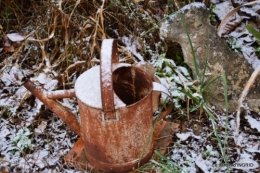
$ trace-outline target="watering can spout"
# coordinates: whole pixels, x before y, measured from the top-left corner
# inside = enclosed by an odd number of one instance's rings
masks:
[[[47,92],[43,89],[35,85],[31,80],[27,79],[24,83],[25,88],[30,91],[33,95],[41,101],[53,112],[62,119],[64,123],[68,125],[76,134],[80,135],[80,126],[78,121],[75,115],[67,108],[63,106],[58,102],[54,100],[47,97]],[[75,96],[75,93],[72,91],[68,91],[67,93],[69,96],[70,97]]]

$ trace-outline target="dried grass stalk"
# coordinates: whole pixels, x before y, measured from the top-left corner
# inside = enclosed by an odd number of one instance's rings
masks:
[[[258,67],[252,74],[250,78],[246,84],[242,93],[241,94],[241,95],[238,101],[238,104],[236,116],[236,136],[237,138],[239,134],[240,122],[240,115],[241,111],[240,108],[242,107],[243,103],[243,102],[245,99],[245,98],[249,92],[251,87],[252,87],[253,84],[260,71],[260,66],[258,66]]]

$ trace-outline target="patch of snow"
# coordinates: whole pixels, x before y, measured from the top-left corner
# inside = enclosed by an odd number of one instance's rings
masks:
[[[48,91],[51,90],[55,89],[58,83],[59,82],[55,79],[53,79],[53,75],[52,74],[40,73],[37,77],[33,78],[30,79],[34,82],[37,82],[43,85],[43,88]]]
[[[158,91],[162,92],[166,94],[172,99],[171,93],[170,93],[166,87],[161,84],[157,83],[158,82],[153,82],[153,89],[154,91]]]
[[[173,73],[173,71],[171,67],[167,66],[165,68],[165,72],[171,74]]]
[[[246,118],[249,123],[252,129],[253,128],[254,130],[254,128],[257,129],[258,132],[260,132],[260,121],[256,120],[256,119],[249,115],[246,115],[245,118],[245,120]]]
[[[233,119],[229,121],[230,126],[232,131],[235,131],[236,129],[236,123],[234,119]]]
[[[191,132],[187,132],[185,133],[177,133],[176,136],[182,141],[186,141],[189,137],[193,135],[193,133]]]
[[[137,57],[140,61],[144,61],[144,60],[143,56],[139,53],[137,51],[137,47],[138,47],[140,46],[136,43],[138,42],[131,43],[131,37],[129,38],[125,36],[123,37],[122,38],[122,42],[126,45],[126,49],[128,49],[132,54],[133,52],[133,55]]]
[[[214,9],[213,11],[219,19],[221,22],[229,12],[234,9],[233,5],[232,5],[231,1],[224,1],[224,2],[216,4]]]
[[[192,132],[187,132],[183,133],[176,133],[176,135],[181,141],[185,141],[190,137],[192,136],[193,137],[197,139],[201,139],[201,136],[198,136],[196,135]]]
[[[254,152],[259,153],[260,153],[260,144],[256,141],[257,142],[252,141],[254,142],[249,142],[244,145],[246,145],[246,149],[245,150],[251,153],[256,153]]]
[[[171,151],[172,153],[171,157],[174,162],[178,163],[178,167],[181,167],[182,171],[182,173],[186,173],[187,172],[192,173],[196,173],[197,171],[196,172],[195,162],[194,162],[197,156],[197,152],[196,154],[193,150],[188,150],[180,148],[176,148]]]
[[[56,156],[52,156],[52,155],[49,157],[47,157],[46,162],[49,164],[47,165],[53,166],[58,162],[60,158]]]
[[[208,161],[210,160],[203,159],[201,154],[196,158],[195,162],[198,167],[205,173],[209,173],[213,171],[209,171],[212,167],[212,162]]]
[[[260,4],[258,3],[256,4],[255,4],[251,7],[254,12],[258,12],[259,14],[260,8]]]
[[[19,100],[23,98],[24,94],[28,91],[27,90],[22,84],[21,88],[20,86],[15,93],[15,95],[16,99],[20,99]]]
[[[255,53],[254,47],[253,49],[252,47],[247,45],[243,45],[242,48],[242,52],[244,56],[252,66],[254,69],[258,69],[256,68],[260,65],[260,61],[257,57]]]
[[[191,4],[186,5],[181,9],[181,13],[184,13],[187,9],[188,11],[191,7],[202,8],[206,8],[205,4],[200,2],[192,2],[194,3],[189,3]]]
[[[26,38],[24,36],[18,33],[13,33],[5,35],[13,42],[17,42],[22,41]]]
[[[198,94],[199,93],[195,93],[191,95],[194,97],[203,98],[202,95]]]
[[[34,153],[33,156],[33,160],[32,158],[31,163],[35,164],[41,168],[43,168],[47,165],[44,163],[44,159],[47,158],[45,157],[49,155],[49,152],[45,150],[41,150],[39,151]]]
[[[173,76],[169,78],[171,82],[172,80],[178,84],[182,85],[182,82],[179,77],[180,76],[172,75]]]
[[[92,107],[100,109],[102,108],[101,90],[100,85],[100,66],[97,66],[93,67],[87,71],[80,75],[76,82],[75,87],[76,96],[84,103]],[[115,93],[114,94],[114,101],[115,107],[116,109],[120,107],[125,107],[126,105],[117,97]]]
[[[240,11],[241,11],[251,16],[252,17],[258,16],[260,14],[258,14],[250,7],[251,8],[246,7],[242,7],[241,9],[240,7]]]
[[[5,138],[8,134],[9,136],[10,132],[6,127],[5,125],[2,129],[1,127],[0,135],[0,139]]]
[[[1,76],[1,80],[5,85],[6,86],[10,86],[12,84],[22,85],[22,82],[19,80],[23,78],[23,76],[24,76],[22,71],[15,65],[16,66],[12,66],[11,69],[5,69],[5,70]]]
[[[181,66],[177,66],[177,70],[181,72],[184,76],[190,76],[189,72],[188,72],[187,68]]]
[[[258,165],[257,161],[253,160],[253,156],[245,152],[243,153],[241,153],[240,156],[240,160],[234,163],[232,168],[233,168],[246,171],[247,173],[248,171],[249,173],[250,169],[255,169],[259,167],[259,163]]]
[[[75,109],[74,108],[73,105],[70,100],[69,98],[64,98],[62,99],[63,101],[61,104],[66,107],[70,109],[71,110]],[[75,92],[75,90],[72,91]]]

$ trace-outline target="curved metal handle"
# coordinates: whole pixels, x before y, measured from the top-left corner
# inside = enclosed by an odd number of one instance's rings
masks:
[[[113,39],[105,39],[102,41],[100,63],[100,68],[101,94],[103,112],[102,119],[107,120],[113,119],[117,119],[115,110],[114,99],[113,85],[112,76],[112,63],[118,63],[119,61],[118,56],[117,41]]]

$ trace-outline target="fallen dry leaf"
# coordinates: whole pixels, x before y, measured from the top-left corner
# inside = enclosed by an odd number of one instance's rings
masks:
[[[14,47],[11,43],[7,42],[6,43],[5,42],[3,46],[4,52],[10,53],[8,52],[14,52]]]
[[[222,20],[218,28],[217,32],[220,37],[224,34],[227,34],[237,26],[238,26],[243,19],[243,17],[239,16],[237,13],[239,9],[245,6],[252,5],[256,3],[259,3],[260,1],[252,1],[254,2],[246,3],[244,4],[231,10]],[[232,8],[230,2],[228,2],[230,1],[219,4],[218,7],[216,4],[216,8],[219,9],[219,8],[221,9],[225,7],[224,5],[222,8],[222,4],[228,5],[227,9],[228,8]],[[219,11],[219,13],[223,12],[223,10],[221,11]],[[215,10],[215,14],[217,11],[219,10]],[[222,17],[220,18],[219,16],[220,19],[220,21]],[[222,15],[223,15],[222,13],[221,17]]]
[[[47,125],[47,123],[48,122],[42,121],[40,125],[36,128],[35,129],[35,133],[38,134],[42,134],[44,131]]]

